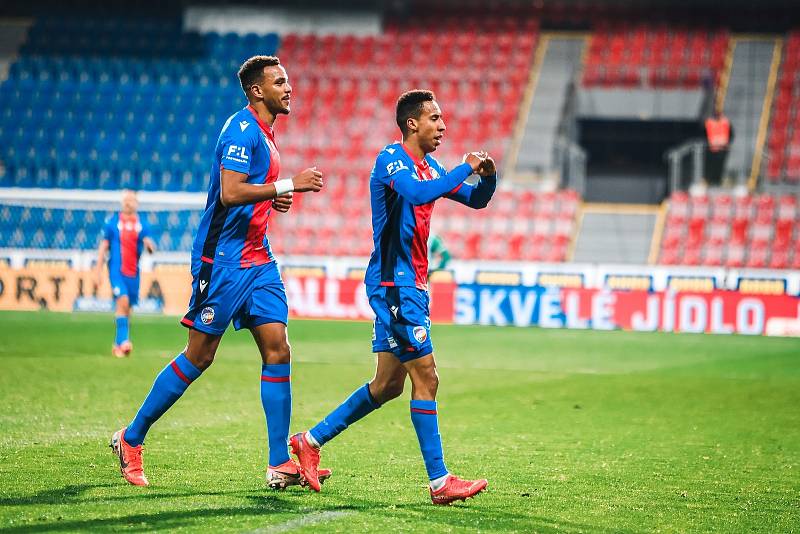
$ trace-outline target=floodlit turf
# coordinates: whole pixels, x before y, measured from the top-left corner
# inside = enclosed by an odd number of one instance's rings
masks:
[[[146,442],[145,465],[152,487],[138,488],[126,485],[106,444],[111,434],[133,416],[156,374],[184,344],[186,334],[174,318],[136,318],[133,325],[134,357],[120,361],[109,356],[113,325],[111,316],[0,312],[0,529],[9,532],[80,530],[305,531],[441,532],[446,531],[636,532],[657,531],[787,532],[800,529],[800,341],[788,339],[442,326],[432,329],[440,370],[440,422],[448,468],[461,476],[489,478],[489,491],[475,499],[449,507],[435,507],[429,503],[423,466],[408,413],[409,392],[352,427],[323,449],[323,463],[335,471],[320,495],[294,488],[278,493],[265,488],[266,438],[259,393],[260,360],[249,334],[228,332],[215,364],[153,428]],[[293,346],[294,430],[306,429],[371,376],[370,325],[365,323],[294,321],[289,328]]]

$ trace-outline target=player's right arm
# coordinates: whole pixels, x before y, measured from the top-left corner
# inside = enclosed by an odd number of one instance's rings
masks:
[[[96,287],[99,287],[102,283],[103,268],[110,245],[110,240],[112,237],[113,229],[109,220],[107,220],[104,225],[99,246],[97,252],[97,259],[95,269],[95,277],[94,281]]]
[[[251,170],[250,166],[254,151],[261,142],[261,134],[254,128],[240,130],[231,126],[233,116],[225,125],[220,140],[220,200],[225,207],[253,204],[274,199],[279,196],[292,191],[300,192],[319,191],[322,187],[322,173],[314,167],[303,171],[295,177],[268,184],[253,184],[246,182]]]
[[[482,160],[476,153],[470,153],[462,164],[456,167],[446,174],[432,180],[420,180],[402,160],[395,157],[387,152],[383,152],[375,163],[384,179],[385,183],[403,197],[414,205],[421,205],[429,203],[447,194],[462,183],[479,168]]]
[[[265,184],[251,184],[247,182],[248,174],[225,168],[222,168],[220,190],[220,198],[223,205],[228,207],[252,204],[273,199],[284,193],[277,190],[275,183]],[[322,173],[314,167],[306,169],[289,180],[292,182],[291,191],[300,192],[319,192],[323,186]]]

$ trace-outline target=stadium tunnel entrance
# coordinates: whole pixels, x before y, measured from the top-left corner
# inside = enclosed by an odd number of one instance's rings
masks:
[[[658,204],[669,195],[668,166],[665,154],[670,148],[698,135],[701,130],[701,125],[698,120],[671,120],[665,119],[647,120],[586,118],[578,121],[579,144],[587,151],[587,176],[585,200],[595,202]]]

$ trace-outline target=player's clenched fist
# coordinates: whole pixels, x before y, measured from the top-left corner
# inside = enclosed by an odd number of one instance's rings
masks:
[[[497,174],[496,166],[494,161],[491,157],[487,155],[479,167],[476,171],[478,175],[483,176],[493,176]]]
[[[292,205],[293,201],[293,192],[289,192],[275,198],[273,201],[272,207],[277,211],[284,213],[288,212]]]
[[[319,192],[323,186],[322,172],[318,171],[316,167],[312,167],[304,170],[299,174],[293,177],[294,191],[299,192]]]
[[[471,152],[464,155],[463,161],[471,166],[474,173],[478,170],[487,156],[486,152],[480,151],[482,152]]]

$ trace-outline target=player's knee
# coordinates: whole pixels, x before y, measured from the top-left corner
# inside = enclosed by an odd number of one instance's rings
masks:
[[[116,306],[116,315],[128,315],[130,307],[128,297],[122,297],[117,299]]]
[[[290,363],[291,359],[291,346],[286,340],[280,342],[271,344],[266,350],[266,359],[268,364],[281,364]]]
[[[435,367],[431,367],[430,369],[420,375],[421,383],[417,385],[419,389],[423,389],[431,395],[435,397],[439,384],[439,377]]]
[[[405,377],[401,378],[392,378],[388,380],[377,383],[373,382],[371,390],[374,394],[375,400],[382,404],[398,397],[403,393],[404,389]]]
[[[215,355],[214,353],[207,353],[203,352],[190,354],[187,350],[186,355],[187,359],[189,359],[191,363],[201,371],[205,371],[213,363]]]

